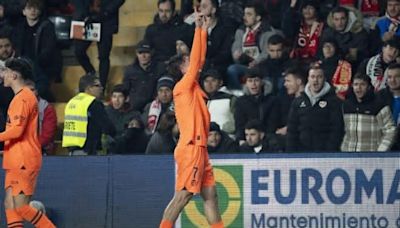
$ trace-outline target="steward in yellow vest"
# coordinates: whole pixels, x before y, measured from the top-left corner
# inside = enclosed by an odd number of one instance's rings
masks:
[[[95,99],[95,97],[85,93],[80,93],[72,98],[68,103],[65,109],[64,126],[62,146],[65,147],[72,147],[77,146],[81,148],[83,147],[86,141],[87,134],[88,114],[88,109],[90,105]]]
[[[62,145],[63,147],[67,147],[72,155],[84,155],[88,154],[93,155],[97,154],[101,147],[101,137],[103,133],[111,136],[115,136],[115,128],[105,111],[103,103],[97,99],[101,96],[103,89],[97,77],[92,75],[86,75],[80,78],[79,87],[80,93],[71,99],[66,106],[65,111],[63,136]]]

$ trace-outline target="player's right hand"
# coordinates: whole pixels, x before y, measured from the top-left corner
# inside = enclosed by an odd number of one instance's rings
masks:
[[[203,19],[204,15],[199,11],[198,12],[198,8],[196,6],[194,9],[195,20],[195,24],[197,28],[201,28],[203,24]]]

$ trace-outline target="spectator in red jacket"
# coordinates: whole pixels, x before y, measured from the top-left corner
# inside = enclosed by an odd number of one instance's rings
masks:
[[[54,141],[57,125],[57,118],[55,108],[46,100],[40,97],[36,88],[34,82],[29,80],[26,83],[31,90],[35,93],[38,99],[39,123],[39,140],[41,144],[42,148],[42,153],[46,155],[54,155],[55,151]]]

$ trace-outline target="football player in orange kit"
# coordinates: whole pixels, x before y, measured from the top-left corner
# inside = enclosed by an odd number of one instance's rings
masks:
[[[217,195],[212,167],[210,163],[207,148],[207,143],[210,121],[210,116],[205,101],[207,97],[198,82],[200,73],[205,61],[207,42],[207,31],[210,26],[210,18],[202,14],[195,9],[196,25],[192,49],[190,56],[190,60],[185,57],[179,67],[184,77],[175,85],[173,92],[176,118],[180,133],[179,141],[175,149],[174,155],[177,166],[177,173],[175,191],[175,195],[165,210],[160,226],[160,228],[172,228],[179,214],[195,193],[200,193],[204,201],[204,208],[206,217],[212,228],[220,228],[224,227],[218,208]]]
[[[5,169],[5,197],[4,202],[8,228],[23,228],[24,224],[24,220],[32,223],[35,227],[44,228],[52,228],[56,226],[48,219],[44,213],[30,206],[29,203],[34,192],[38,175],[42,164],[42,156],[40,143],[38,137],[38,102],[36,96],[25,84],[25,80],[32,79],[32,66],[27,60],[19,58],[10,58],[5,63],[5,68],[0,71],[0,79],[4,84],[5,87],[10,87],[13,91],[15,95],[9,106],[7,122],[5,131],[0,133],[0,141],[5,141],[3,159],[3,169]]]

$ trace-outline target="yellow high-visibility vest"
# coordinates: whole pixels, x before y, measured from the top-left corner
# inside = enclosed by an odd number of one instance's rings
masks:
[[[79,147],[83,147],[86,141],[87,137],[88,113],[88,109],[90,105],[95,99],[95,97],[85,93],[80,93],[72,98],[67,104],[65,109],[64,126],[62,143],[62,147],[71,147],[75,146]]]

